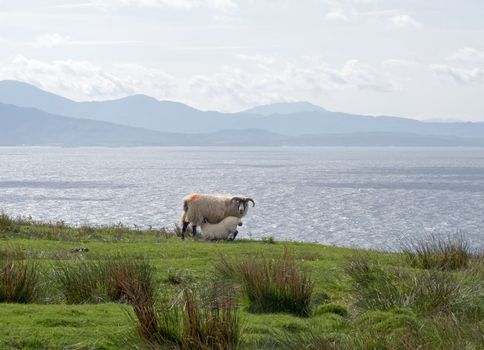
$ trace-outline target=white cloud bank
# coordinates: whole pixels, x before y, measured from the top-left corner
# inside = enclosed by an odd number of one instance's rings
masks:
[[[461,68],[456,67],[445,64],[434,64],[429,67],[437,75],[452,79],[454,81],[461,84],[480,83],[484,82],[484,68],[473,68],[469,69]]]
[[[182,10],[190,10],[198,8],[206,8],[224,12],[233,10],[237,8],[236,3],[232,0],[104,0],[104,2],[111,6],[130,6],[150,8],[168,8]]]
[[[0,79],[13,79],[28,82],[47,90],[78,100],[115,98],[131,94],[141,93],[153,96],[159,99],[167,99],[185,102],[200,108],[232,111],[257,104],[288,100],[317,98],[328,91],[349,89],[370,91],[376,93],[395,91],[395,83],[378,69],[367,63],[357,60],[349,60],[339,67],[330,65],[315,57],[306,57],[294,62],[290,62],[274,57],[258,55],[250,56],[239,56],[240,63],[252,65],[248,71],[236,65],[223,66],[214,73],[183,78],[174,77],[158,69],[145,67],[138,64],[114,64],[105,68],[87,61],[66,60],[44,61],[28,58],[20,55],[0,63]]]
[[[62,45],[70,42],[70,38],[57,33],[52,33],[54,34],[47,34],[40,36],[38,36],[33,44],[33,46],[39,47],[42,48],[51,48],[58,47]]]
[[[473,62],[480,62],[484,63],[484,50],[480,50],[476,48],[470,47],[465,47],[467,48],[462,48],[456,51],[456,52],[447,58],[450,60],[456,61]]]
[[[378,21],[387,24],[389,23],[391,28],[398,29],[408,28],[419,29],[423,28],[423,24],[422,24],[407,13],[399,9],[391,8],[382,8],[377,0],[324,0],[328,7],[328,11],[324,17],[327,21],[342,21],[346,22],[360,20],[365,20]]]
[[[77,97],[92,98],[100,96],[109,96],[133,93],[134,89],[121,79],[111,74],[104,71],[101,67],[86,61],[64,60],[59,60],[48,62],[27,58],[23,56],[19,55],[6,62],[1,62],[0,71],[0,79],[13,79],[28,82],[51,91],[57,92],[72,97]]]
[[[407,14],[401,14],[394,16],[389,19],[394,28],[400,29],[401,28],[408,28],[408,27],[417,29],[421,29],[423,26],[423,24],[417,21]]]
[[[447,57],[447,60],[452,62],[452,64],[434,64],[430,65],[430,70],[439,76],[447,78],[459,84],[473,84],[484,83],[484,50],[471,47],[467,47],[456,50],[458,51]]]

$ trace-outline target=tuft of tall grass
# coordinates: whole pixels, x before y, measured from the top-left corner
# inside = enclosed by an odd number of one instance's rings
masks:
[[[155,294],[154,269],[150,264],[148,260],[142,259],[135,260],[124,257],[119,257],[116,259],[111,259],[104,261],[106,274],[106,286],[108,295],[111,300],[125,302],[131,304],[151,302],[154,298]]]
[[[6,214],[4,212],[0,212],[0,232],[6,231],[12,227],[15,221]]]
[[[370,311],[360,316],[364,319],[363,323],[359,323],[352,332],[342,339],[341,345],[343,350],[367,350],[371,349],[394,350],[448,350],[481,349],[484,339],[482,331],[482,325],[478,323],[470,323],[459,320],[452,314],[434,316],[426,318],[417,317],[412,312],[401,309],[388,312]]]
[[[308,274],[302,271],[296,264],[292,254],[286,249],[282,255],[273,259],[268,259],[263,256],[253,257],[248,257],[237,263],[231,263],[222,258],[220,265],[219,274],[225,275],[226,278],[238,279],[241,283],[244,291],[248,298],[250,303],[250,310],[254,312],[286,312],[294,314],[298,316],[307,317],[311,315],[313,311],[313,299],[314,283]]]
[[[156,311],[153,302],[143,302],[139,300],[133,306],[139,325],[139,333],[153,348],[191,350],[209,350],[213,349],[228,350],[235,350],[240,347],[242,332],[238,311],[238,306],[228,290],[215,295],[208,299],[204,299],[198,294],[185,288],[181,293],[178,301],[170,307],[165,306],[161,311]]]
[[[190,273],[189,270],[181,270],[169,269],[166,278],[163,280],[173,285],[185,285],[183,286],[189,285],[192,281],[193,283],[193,277]]]
[[[0,261],[5,260],[22,260],[27,259],[28,256],[24,251],[10,247],[1,247],[0,250]]]
[[[160,317],[155,306],[155,290],[154,269],[148,260],[144,260],[138,261],[122,257],[117,259],[106,262],[107,277],[105,281],[109,297],[113,300],[122,301],[132,306],[138,321],[138,328],[139,334],[151,344],[163,344],[164,348],[175,348],[179,342],[179,337],[178,333],[179,323],[177,315],[171,313],[167,313]]]
[[[426,337],[433,346],[428,348],[431,349],[455,350],[468,349],[481,349],[484,342],[484,334],[482,330],[482,323],[471,323],[459,321],[453,314],[434,318],[424,321],[420,333]]]
[[[115,257],[107,257],[96,260],[80,260],[73,262],[68,261],[57,264],[54,268],[55,275],[67,303],[74,304],[103,302],[107,300],[129,303],[137,302],[132,298],[145,297],[150,300],[154,298],[155,290],[153,271],[152,267],[145,259],[138,260],[120,256]]]
[[[239,348],[241,338],[241,327],[236,304],[228,289],[226,293],[212,297],[208,302],[204,301],[194,293],[186,289],[183,292],[184,309],[183,316],[183,349],[192,349],[207,350],[211,349],[230,350]]]
[[[40,283],[36,265],[28,261],[12,259],[12,258],[8,256],[5,258],[0,259],[0,302],[21,303],[29,303],[36,300],[38,296],[39,288]]]
[[[19,231],[19,227],[22,225],[27,225],[31,223],[32,223],[32,219],[29,217],[22,218],[22,217],[13,218],[3,212],[0,212],[0,233],[5,233],[9,232],[16,233]]]
[[[406,294],[405,286],[398,283],[403,279],[398,278],[394,273],[384,270],[379,266],[371,262],[367,256],[363,255],[355,255],[345,268],[346,273],[352,278],[354,286],[353,288],[357,301],[357,306],[364,309],[371,309],[388,310],[397,307],[403,307],[408,306],[409,301]]]
[[[356,297],[358,306],[364,309],[389,310],[396,308],[409,308],[422,315],[453,314],[462,318],[474,318],[478,315],[482,315],[482,306],[483,286],[481,281],[470,281],[464,282],[448,272],[436,270],[421,271],[416,274],[411,274],[401,269],[384,269],[376,264],[370,262],[367,257],[360,256],[353,259],[346,268],[346,272],[352,277],[354,284],[354,293]]]
[[[107,300],[106,286],[105,283],[107,272],[107,266],[100,261],[89,261],[80,260],[72,262],[68,261],[59,263],[54,267],[54,276],[60,286],[61,291],[65,299],[68,304],[97,303],[102,302]]]
[[[425,239],[417,240],[409,242],[403,245],[401,250],[405,255],[411,266],[424,269],[454,270],[461,269],[468,267],[470,259],[473,255],[468,242],[462,233],[458,233],[444,237],[438,237],[432,234]]]

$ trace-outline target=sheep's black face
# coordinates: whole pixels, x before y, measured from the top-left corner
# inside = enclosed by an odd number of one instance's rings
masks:
[[[245,201],[239,201],[238,204],[238,209],[239,213],[241,216],[245,216],[248,210],[248,203]]]
[[[252,203],[252,206],[255,206],[255,203],[253,199],[252,198],[240,197],[232,197],[233,204],[234,203],[236,203],[239,215],[241,217],[245,216],[248,210],[248,204],[249,202]]]

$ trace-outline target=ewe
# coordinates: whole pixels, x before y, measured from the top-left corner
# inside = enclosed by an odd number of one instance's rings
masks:
[[[230,216],[241,218],[245,216],[249,208],[248,203],[251,202],[252,206],[256,206],[254,200],[250,198],[242,196],[212,195],[200,194],[191,194],[183,198],[183,211],[181,220],[182,232],[182,239],[185,239],[185,233],[189,224],[192,224],[193,237],[196,235],[196,227],[200,225],[205,221],[211,224],[218,224],[224,219]]]

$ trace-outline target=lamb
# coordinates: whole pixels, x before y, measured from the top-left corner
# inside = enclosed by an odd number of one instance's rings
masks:
[[[237,226],[242,226],[242,222],[240,218],[232,216],[227,217],[217,224],[210,224],[205,219],[201,226],[201,230],[203,235],[206,240],[234,240],[238,233]]]
[[[202,224],[205,219],[207,223],[213,224],[217,224],[227,217],[231,216],[241,218],[245,216],[249,208],[248,203],[251,202],[253,207],[255,206],[254,200],[248,197],[240,196],[214,195],[200,194],[191,194],[183,198],[183,211],[181,221],[182,230],[181,237],[183,240],[185,237],[185,233],[189,224],[192,224],[193,237],[196,235],[196,227]]]

